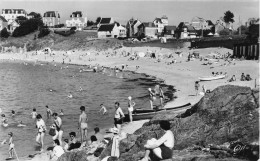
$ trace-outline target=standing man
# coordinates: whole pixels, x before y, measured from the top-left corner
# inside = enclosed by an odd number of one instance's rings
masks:
[[[81,113],[79,117],[79,125],[81,136],[81,143],[83,143],[84,139],[84,137],[86,141],[87,137],[88,124],[87,123],[88,119],[87,114],[85,112],[85,106],[81,106],[80,109]]]
[[[123,118],[125,117],[124,113],[122,111],[121,107],[118,106],[120,106],[119,102],[115,102],[115,106],[116,112],[115,110],[114,122],[115,126],[119,131],[119,135],[121,131],[121,126],[123,122]]]

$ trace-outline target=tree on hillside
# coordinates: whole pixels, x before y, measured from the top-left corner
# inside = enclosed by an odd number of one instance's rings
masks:
[[[23,16],[18,16],[15,20],[20,24],[21,24],[27,20],[27,18]]]
[[[97,17],[96,21],[96,25],[97,24],[100,22],[101,18],[102,17]]]
[[[39,19],[32,18],[32,19],[27,20],[20,25],[20,26],[15,29],[12,35],[13,37],[17,37],[24,36],[37,30],[42,27],[43,27],[43,21]]]
[[[10,35],[6,28],[3,28],[0,32],[0,37],[7,38],[10,36]]]
[[[42,19],[42,17],[40,13],[32,12],[28,14],[33,16],[33,18],[38,19]]]
[[[244,33],[248,32],[248,28],[244,25],[240,25],[242,26],[238,27],[237,32],[239,33],[241,29],[241,34],[246,34]]]
[[[91,26],[95,24],[94,23],[93,21],[89,21],[88,19],[87,24],[87,26]]]
[[[227,24],[235,22],[233,18],[234,18],[234,14],[230,11],[226,11],[224,14],[224,17],[223,18],[225,23]]]

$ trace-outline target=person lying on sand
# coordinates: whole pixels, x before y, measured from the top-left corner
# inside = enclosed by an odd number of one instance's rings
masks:
[[[18,127],[25,127],[26,125],[22,123],[22,122],[21,120],[17,126]]]

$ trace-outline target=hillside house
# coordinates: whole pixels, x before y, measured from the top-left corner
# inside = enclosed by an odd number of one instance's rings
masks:
[[[127,23],[126,25],[127,35],[126,33],[127,37],[136,37],[138,36],[138,32],[139,32],[138,26],[141,25],[141,21],[136,19],[135,21],[132,17]]]
[[[126,29],[118,23],[115,23],[111,24],[104,24],[99,27],[97,32],[98,38],[112,38],[125,37],[126,35]]]
[[[42,19],[44,24],[45,25],[51,28],[55,27],[55,26],[60,24],[60,16],[58,12],[59,11],[49,11],[45,12]]]
[[[142,35],[143,33],[146,37],[157,38],[158,28],[153,24],[155,23],[149,22],[143,22],[145,23],[141,23],[138,27],[138,36]]]
[[[158,28],[158,34],[161,34],[163,31],[165,26],[168,26],[168,17],[164,15],[165,16],[163,16],[160,18],[155,18],[154,22],[153,20],[154,25]]]
[[[23,9],[2,9],[2,11],[1,16],[2,16],[8,21],[8,25],[12,23],[14,22],[12,21],[15,21],[18,16],[28,17],[27,16],[27,12]]]
[[[85,26],[86,28],[87,24],[87,17],[83,17],[83,13],[80,11],[75,11],[77,12],[73,12],[70,16],[70,19],[68,20],[66,20],[66,27],[70,28],[72,27],[76,27],[78,31],[79,30],[83,30]]]
[[[175,36],[175,32],[177,28],[176,26],[165,26],[163,34],[164,34],[164,37],[169,38],[174,38]]]
[[[8,24],[7,20],[2,16],[0,16],[0,31],[4,29],[5,28],[7,28]]]
[[[197,34],[197,33],[194,27],[189,24],[190,23],[185,22],[181,22],[178,26],[178,27],[175,32],[177,38],[182,39],[192,38],[196,38]]]
[[[201,29],[206,30],[210,30],[214,25],[211,20],[206,20],[202,18],[195,16],[197,17],[193,17],[191,21],[191,25],[196,29],[194,30],[203,30]]]
[[[97,25],[98,28],[102,25],[112,24],[115,23],[114,19],[112,18],[101,18],[99,23]]]
[[[247,22],[244,24],[248,27],[253,24],[259,24],[259,18],[249,18]]]
[[[13,22],[9,24],[7,28],[10,33],[14,33],[13,32],[16,28],[20,26],[20,24],[16,21],[14,20]]]

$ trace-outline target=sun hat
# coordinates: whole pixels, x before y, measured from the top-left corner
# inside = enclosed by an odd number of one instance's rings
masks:
[[[13,134],[14,133],[10,132],[7,134],[13,136]]]
[[[151,91],[151,88],[148,88],[149,91]]]

